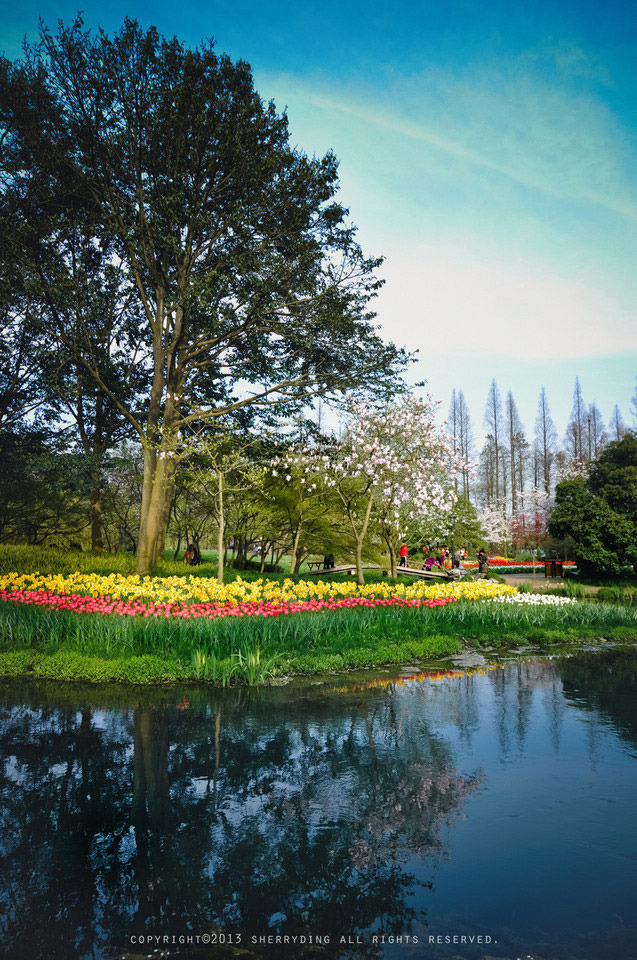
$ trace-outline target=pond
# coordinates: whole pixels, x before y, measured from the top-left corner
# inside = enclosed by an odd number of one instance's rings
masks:
[[[116,957],[371,958],[532,958],[539,960],[628,960],[637,956],[637,833],[635,813],[637,790],[637,651],[611,648],[563,657],[529,655],[477,667],[351,675],[268,688],[232,690],[141,690],[6,684],[0,688],[2,775],[0,794],[1,839],[0,905],[2,948],[12,960],[78,960]]]

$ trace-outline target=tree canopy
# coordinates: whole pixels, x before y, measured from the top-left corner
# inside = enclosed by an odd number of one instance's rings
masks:
[[[255,92],[249,65],[216,52],[211,40],[193,50],[127,18],[116,36],[86,31],[79,16],[71,26],[60,25],[55,35],[43,27],[39,43],[26,47],[22,61],[0,63],[3,139],[1,252],[21,273],[46,320],[47,337],[82,370],[141,443],[144,453],[144,483],[139,540],[139,570],[149,568],[163,551],[176,464],[183,449],[209,423],[257,410],[265,419],[298,409],[309,396],[360,390],[394,393],[408,357],[376,334],[369,305],[381,282],[375,273],[382,259],[364,256],[345,208],[334,199],[339,184],[335,155],[310,158],[289,143],[287,119]],[[121,275],[112,301],[110,354],[96,349],[96,330],[104,328],[104,311],[68,311],[85,279],[77,257],[78,245]],[[139,371],[132,393],[131,370]],[[113,368],[127,375],[112,379]]]
[[[587,476],[570,478],[557,485],[555,505],[550,524],[551,535],[559,537],[570,536],[574,541],[575,559],[585,573],[618,573],[627,566],[637,564],[637,437],[628,434],[620,441],[609,444],[596,462],[592,464]]]

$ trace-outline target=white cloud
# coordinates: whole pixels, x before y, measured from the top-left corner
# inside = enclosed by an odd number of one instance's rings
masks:
[[[637,324],[627,308],[602,291],[577,280],[554,275],[528,264],[509,264],[487,259],[475,259],[460,251],[423,248],[411,257],[389,257],[383,270],[386,282],[376,306],[383,329],[393,340],[420,348],[424,356],[452,355],[456,349],[492,357],[546,360],[568,357],[573,359],[637,351]]]

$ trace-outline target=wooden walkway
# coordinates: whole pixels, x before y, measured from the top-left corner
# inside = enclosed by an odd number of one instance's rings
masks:
[[[416,568],[402,567],[398,567],[396,572],[400,575],[410,576],[421,579],[441,580],[450,580],[454,579],[446,572],[432,572]],[[307,577],[346,573],[352,575],[356,575],[356,567],[354,563],[349,565],[341,565],[330,568],[322,568],[307,571],[302,575]],[[364,566],[362,571],[381,571],[384,576],[389,576],[388,570],[378,566]]]

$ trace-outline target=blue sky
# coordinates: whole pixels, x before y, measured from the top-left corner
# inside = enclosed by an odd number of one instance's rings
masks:
[[[628,423],[637,370],[637,79],[637,29],[633,3],[576,0],[530,4],[498,0],[415,3],[357,2],[279,3],[238,0],[234,3],[91,3],[83,3],[85,23],[116,30],[126,13],[192,44],[213,34],[219,49],[251,63],[260,94],[288,111],[292,140],[311,155],[333,148],[340,160],[341,190],[366,252],[385,255],[385,286],[376,304],[385,335],[420,351],[415,379],[425,379],[446,408],[452,387],[463,389],[478,432],[489,384],[494,376],[503,394],[512,389],[528,432],[532,432],[539,389],[544,384],[560,434],[570,411],[574,377],[579,374],[586,402],[595,400],[608,420],[617,401]],[[73,18],[78,8],[71,3],[34,3],[29,0],[2,13],[3,52],[16,57],[23,34],[35,37],[39,16],[49,24]]]

